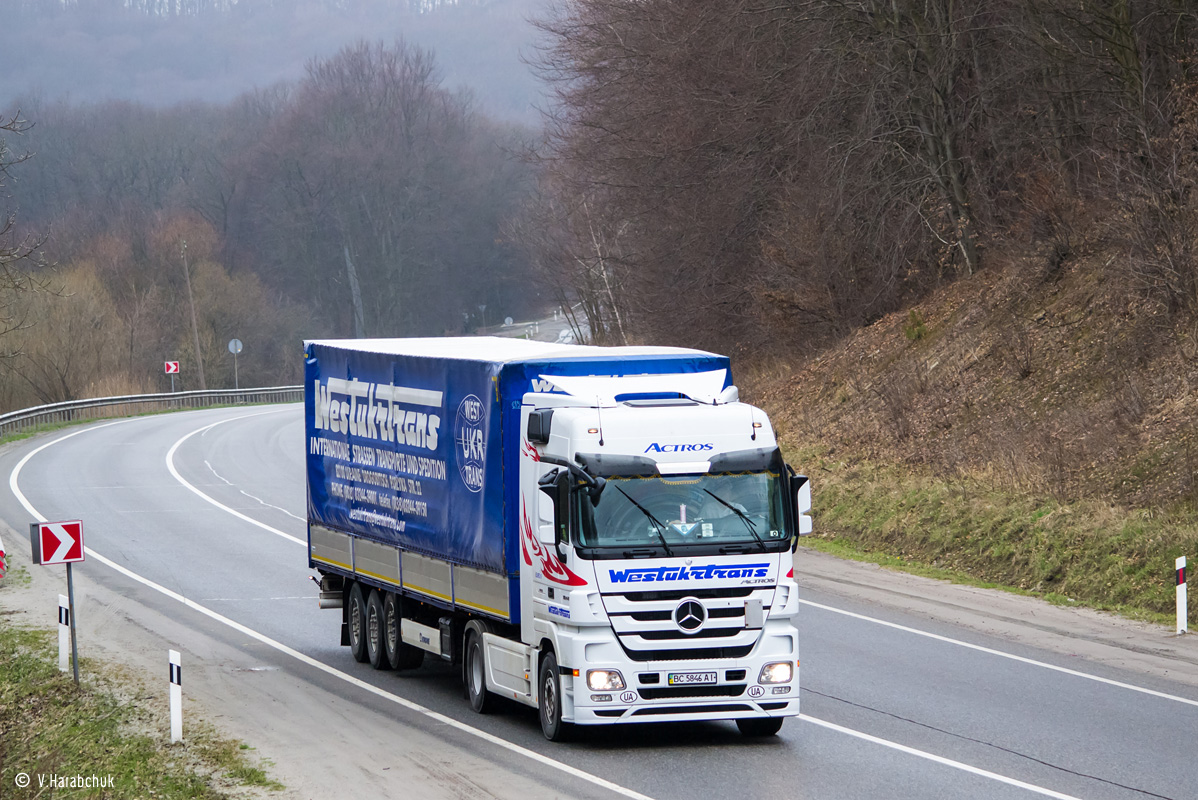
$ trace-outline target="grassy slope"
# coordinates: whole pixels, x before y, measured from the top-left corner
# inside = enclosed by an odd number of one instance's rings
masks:
[[[5,781],[1,796],[14,798],[54,797],[135,797],[215,799],[246,796],[256,788],[283,789],[246,758],[246,746],[221,737],[201,723],[190,722],[184,742],[171,745],[164,729],[168,726],[160,709],[162,697],[149,694],[136,679],[83,658],[83,689],[76,690],[70,673],[58,672],[55,647],[48,632],[17,627],[0,620],[0,780]],[[113,776],[112,789],[51,789],[39,786],[38,776]],[[21,790],[14,782],[21,771],[32,776],[30,787]]]
[[[944,569],[963,576],[1163,620],[1173,610],[1173,565],[1176,555],[1198,556],[1198,426],[1198,324],[1138,301],[1100,268],[1079,265],[1050,275],[1019,262],[946,287],[912,308],[879,320],[798,369],[759,366],[745,381],[746,396],[769,410],[792,463],[813,476],[819,535],[845,552],[868,553]]]

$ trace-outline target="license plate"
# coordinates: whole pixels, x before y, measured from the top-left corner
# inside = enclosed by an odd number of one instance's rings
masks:
[[[717,683],[717,672],[686,672],[684,673],[669,673],[667,679],[668,685],[708,685]]]

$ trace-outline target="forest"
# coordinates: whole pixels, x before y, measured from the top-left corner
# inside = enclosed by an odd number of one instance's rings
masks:
[[[470,94],[445,88],[437,55],[411,43],[357,43],[330,57],[309,59],[303,79],[256,89],[227,104],[190,102],[162,108],[122,100],[85,104],[30,96],[7,115],[5,185],[15,226],[10,251],[27,245],[59,266],[54,279],[105,290],[58,293],[57,309],[86,296],[98,318],[121,318],[120,347],[91,338],[131,376],[176,346],[163,320],[179,315],[184,242],[202,288],[242,299],[274,342],[305,328],[351,335],[441,333],[477,327],[483,304],[505,314],[523,311],[531,274],[550,300],[582,302],[594,341],[683,344],[745,354],[827,345],[936,289],[1029,256],[1035,269],[1051,275],[1094,250],[1112,254],[1103,276],[1169,315],[1193,314],[1198,297],[1195,275],[1194,37],[1198,11],[1183,0],[1119,0],[1101,5],[1073,0],[803,0],[778,4],[760,0],[569,0],[533,19],[542,37],[529,62],[549,93],[541,131],[504,124],[480,112]],[[276,7],[270,1],[21,0],[23,13],[99,13],[110,7],[139,17],[253,15]],[[46,400],[78,395],[89,382],[73,368],[31,364],[20,321],[49,313],[30,306],[7,339],[27,390]],[[327,0],[348,13],[368,0]]]
[[[234,336],[246,343],[239,365],[241,381],[261,386],[298,381],[302,339],[323,336],[441,335],[480,327],[485,306],[517,314],[535,300],[524,277],[523,261],[501,236],[500,223],[514,213],[531,177],[528,165],[515,156],[526,146],[528,132],[477,113],[469,96],[441,88],[434,55],[402,42],[350,45],[332,58],[310,61],[305,79],[248,93],[229,105],[188,104],[161,109],[117,101],[86,105],[29,102],[6,118],[0,172],[10,203],[0,265],[3,269],[0,405],[11,408],[83,397],[169,388],[162,362],[181,361],[180,389],[232,385],[234,363],[225,345]]]
[[[1195,311],[1195,63],[1198,8],[1184,0],[807,0],[779,3],[760,0],[573,0],[539,23],[552,42],[536,65],[555,96],[536,210],[527,233],[539,264],[585,298],[598,337],[612,342],[643,338],[747,352],[768,344],[828,343],[949,281],[964,280],[1026,253],[1036,254],[1036,269],[1055,272],[1092,247],[1111,247],[1110,278],[1171,314]]]

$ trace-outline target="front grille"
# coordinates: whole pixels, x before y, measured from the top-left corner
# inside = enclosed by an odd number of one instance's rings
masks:
[[[638,691],[642,697],[649,700],[660,699],[673,699],[707,697],[739,697],[744,693],[746,686],[742,685],[690,686],[679,686],[656,688],[642,688]]]
[[[607,593],[601,597],[618,641],[631,658],[637,661],[732,658],[749,653],[762,634],[761,628],[746,628],[746,608],[749,603],[760,604],[764,613],[768,614],[774,591],[773,586],[651,591],[636,591],[625,594]],[[699,630],[692,632],[681,631],[673,617],[682,599],[696,599],[703,607],[705,617]]]

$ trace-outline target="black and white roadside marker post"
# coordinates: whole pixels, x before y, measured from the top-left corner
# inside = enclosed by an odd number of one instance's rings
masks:
[[[1187,592],[1186,577],[1186,556],[1177,557],[1175,564],[1176,574],[1177,635],[1185,634],[1188,629]]]
[[[181,656],[179,652],[174,650],[168,650],[169,670],[169,694],[171,737],[172,744],[182,740],[181,676]]]
[[[84,549],[81,520],[59,522],[31,522],[30,533],[32,560],[35,565],[50,565],[65,564],[67,580],[67,616],[71,645],[74,682],[79,686],[79,668],[72,563],[84,561]],[[60,595],[60,663],[61,667],[61,638],[62,612]]]
[[[70,630],[71,620],[69,597],[59,594],[58,623],[59,659],[58,664],[60,672],[66,672],[69,668],[68,663],[70,656]]]

